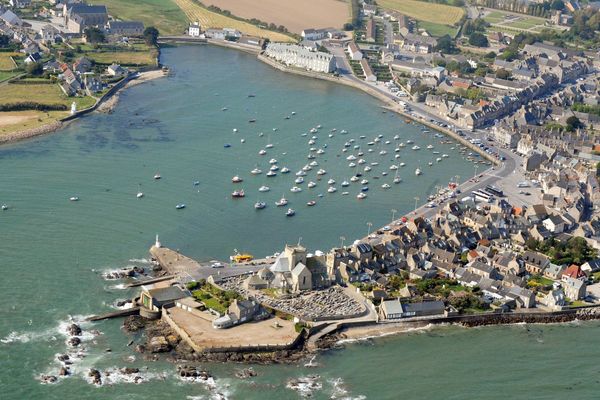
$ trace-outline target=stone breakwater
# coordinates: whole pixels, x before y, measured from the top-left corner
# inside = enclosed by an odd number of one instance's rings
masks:
[[[59,121],[55,121],[55,122],[35,128],[15,132],[0,136],[0,144],[3,144],[22,140],[45,134],[54,132],[63,127],[63,122]]]
[[[472,318],[464,319],[458,322],[461,326],[471,327],[491,325],[511,324],[522,323],[537,323],[541,324],[554,323],[562,323],[576,321],[595,320],[600,319],[600,308],[575,309],[554,312],[540,313],[491,314],[479,316],[473,316]]]

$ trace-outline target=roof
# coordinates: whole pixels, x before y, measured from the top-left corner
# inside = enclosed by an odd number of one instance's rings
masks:
[[[439,311],[444,312],[445,308],[444,302],[440,301],[427,301],[429,302],[410,303],[404,304],[404,312],[422,312]]]
[[[107,9],[105,5],[90,5],[82,3],[76,3],[68,6],[68,10],[73,14],[107,14]]]
[[[292,275],[298,276],[299,275],[305,270],[308,270],[307,266],[302,263],[298,263],[294,268],[292,271]]]
[[[390,300],[384,301],[382,302],[382,306],[384,309],[386,314],[401,314],[405,311],[403,311],[402,303],[398,300],[394,300]]]
[[[159,302],[165,302],[177,300],[188,296],[191,294],[187,291],[185,291],[176,286],[169,286],[169,287],[153,289],[148,290],[148,294],[155,300]]]
[[[143,22],[139,21],[110,21],[109,20],[108,25],[110,29],[135,29],[144,28],[144,26]]]
[[[288,272],[290,271],[290,267],[288,258],[286,257],[284,253],[281,253],[276,259],[274,263],[270,268],[271,271],[275,273],[276,272]]]

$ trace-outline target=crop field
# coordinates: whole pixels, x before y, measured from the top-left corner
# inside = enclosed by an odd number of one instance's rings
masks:
[[[432,3],[414,0],[378,0],[377,4],[381,7],[386,9],[395,10],[417,20],[446,25],[453,25],[460,21],[465,12],[463,8],[446,5],[442,4]]]
[[[142,21],[145,26],[153,26],[157,28],[162,35],[182,35],[187,27],[187,20],[186,16],[180,8],[171,0],[103,0],[96,3],[105,4],[108,8],[109,14],[124,20],[133,20]]]
[[[19,53],[5,52],[0,52],[0,71],[10,71],[14,69],[15,69],[15,65],[12,60],[11,57],[13,56],[17,56],[21,55]]]
[[[1,87],[2,96],[0,96],[0,104],[19,103],[25,101],[34,102],[44,104],[63,104],[69,107],[73,101],[77,104],[78,109],[83,109],[92,106],[96,100],[89,97],[66,97],[57,84],[8,84]]]
[[[483,19],[492,25],[487,30],[513,33],[525,31],[536,33],[540,33],[543,29],[561,29],[553,25],[549,25],[546,19],[542,18],[496,10],[491,10],[487,9]]]
[[[285,42],[290,42],[295,40],[291,37],[284,34],[263,29],[249,23],[241,21],[210,11],[191,0],[173,0],[184,12],[189,21],[198,21],[201,25],[203,29],[212,28],[231,28],[236,29],[248,35],[263,37],[268,38],[272,41]]]
[[[340,28],[350,19],[349,12],[349,3],[339,0],[217,0],[202,0],[203,4],[215,6],[223,10],[228,10],[234,15],[247,19],[254,18],[266,22],[284,26],[291,32],[300,34],[303,29],[310,28],[322,28],[329,27]]]
[[[95,62],[103,64],[109,64],[116,63],[124,65],[155,65],[155,56],[154,52],[146,51],[119,51],[117,52],[92,52],[86,53],[86,56],[94,60]]]

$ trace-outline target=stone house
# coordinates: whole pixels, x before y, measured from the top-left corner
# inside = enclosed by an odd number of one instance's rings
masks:
[[[574,301],[579,300],[585,298],[586,294],[586,283],[579,279],[574,279],[568,276],[563,282],[563,287],[565,295],[569,300]]]
[[[550,260],[544,255],[536,252],[530,251],[526,251],[522,256],[525,268],[528,273],[535,275],[541,274],[544,270],[550,263]]]

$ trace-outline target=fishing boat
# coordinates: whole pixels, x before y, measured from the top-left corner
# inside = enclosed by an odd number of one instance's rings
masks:
[[[316,185],[316,183],[311,181],[311,182],[308,183],[307,187],[310,188],[314,188]]]
[[[264,185],[262,186],[257,190],[260,192],[266,192],[270,191],[270,188],[267,186]]]
[[[261,201],[254,203],[254,208],[257,209],[264,209],[266,207],[266,203],[264,202],[259,202]]]
[[[298,184],[302,184],[304,182],[304,178],[301,176],[299,176],[299,177],[295,179],[295,183]]]
[[[75,196],[73,196],[68,199],[71,201],[79,201],[79,197]]]
[[[243,179],[237,175],[233,177],[232,180],[233,183],[239,183],[243,182]]]
[[[285,206],[288,204],[288,201],[283,195],[282,198],[279,200],[275,202],[276,206],[280,207]]]
[[[316,201],[312,200],[307,202],[307,206],[314,206],[316,205]]]
[[[303,191],[302,190],[301,188],[297,186],[293,186],[290,190],[290,191],[295,193]]]
[[[327,183],[330,185],[332,185],[336,183],[336,181],[332,178],[330,179],[329,179]]]
[[[181,204],[178,204],[174,207],[179,210],[182,209],[186,208],[186,205],[183,203],[179,203]]]
[[[286,213],[287,218],[288,217],[291,217],[295,215],[295,210],[294,210],[290,208],[289,208]]]
[[[231,196],[234,198],[241,198],[245,197],[245,193],[243,189],[239,190],[236,190],[232,192]]]
[[[422,174],[422,172],[420,168],[417,168],[415,171],[415,175],[418,176]]]
[[[349,182],[344,180],[341,184],[342,187],[347,187],[351,184]]]
[[[281,170],[282,175],[283,174],[286,174],[290,172],[290,169],[286,167],[283,167]]]
[[[391,186],[388,184],[386,183],[381,186],[383,189],[389,189]]]
[[[261,172],[263,171],[258,168],[253,168],[255,169],[251,170],[251,174],[256,175],[263,173]]]
[[[359,193],[357,196],[356,195],[357,199],[361,200],[359,199],[365,199],[367,196],[367,194],[363,192]]]

